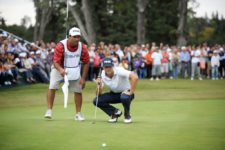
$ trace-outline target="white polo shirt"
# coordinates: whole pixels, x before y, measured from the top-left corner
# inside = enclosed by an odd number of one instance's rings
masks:
[[[106,75],[104,70],[103,70],[101,75],[103,83],[108,86],[111,91],[117,93],[122,92],[126,90],[130,89],[131,85],[130,84],[129,78],[131,71],[125,70],[124,68],[120,67],[113,67],[114,73],[114,74],[112,78],[110,78],[107,76]]]
[[[192,51],[191,52],[192,58],[191,62],[192,60],[192,63],[198,63],[200,61],[200,57],[201,53],[200,50],[196,49],[198,50]]]
[[[157,52],[153,52],[151,58],[152,56],[153,61],[153,65],[161,65],[162,55],[161,53]]]

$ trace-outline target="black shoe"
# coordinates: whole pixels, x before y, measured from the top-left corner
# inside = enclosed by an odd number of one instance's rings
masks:
[[[124,123],[132,123],[132,120],[130,114],[129,116],[125,116]]]
[[[118,110],[111,116],[111,117],[108,121],[108,122],[113,123],[117,122],[118,118],[122,115],[122,111]]]

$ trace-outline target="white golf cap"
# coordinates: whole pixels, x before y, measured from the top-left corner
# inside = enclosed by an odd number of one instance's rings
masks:
[[[36,54],[32,51],[31,53],[30,51],[30,55],[32,55]]]
[[[186,48],[187,47],[183,46],[182,45],[181,50],[185,50]]]
[[[79,28],[74,27],[69,30],[69,35],[73,36],[77,36],[77,35],[81,36],[81,33]]]
[[[0,35],[0,37],[7,37],[7,34],[4,30]]]
[[[42,51],[38,50],[37,49],[36,54],[41,54],[41,52]]]
[[[19,57],[26,57],[28,55],[24,52],[20,53],[19,52]]]

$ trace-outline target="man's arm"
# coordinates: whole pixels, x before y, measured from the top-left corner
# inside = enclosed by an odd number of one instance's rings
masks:
[[[55,62],[53,63],[55,68],[58,70],[62,77],[63,75],[63,78],[66,73],[64,68],[62,68],[60,64]]]
[[[96,96],[98,96],[102,94],[103,89],[104,85],[102,81],[102,78],[100,77],[99,76],[96,80],[96,86],[97,84],[96,92]]]
[[[82,47],[81,61],[83,62],[82,77],[81,75],[80,83],[83,89],[85,87],[86,77],[88,73],[89,67],[89,53],[88,53],[86,45],[83,44]]]
[[[53,64],[55,68],[59,71],[62,76],[64,77],[65,73],[66,74],[65,70],[61,65],[62,60],[63,62],[64,54],[64,47],[62,43],[58,43],[54,50]]]
[[[85,80],[89,69],[89,63],[84,63],[83,66],[82,73],[82,77],[81,78]]]
[[[131,95],[135,92],[138,81],[138,77],[135,73],[131,72],[129,77],[130,79],[131,87],[130,91],[130,95]]]

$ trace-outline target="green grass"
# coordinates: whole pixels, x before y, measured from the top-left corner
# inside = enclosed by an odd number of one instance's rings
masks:
[[[98,110],[96,124],[91,124],[94,114],[94,108],[92,104],[95,86],[92,82],[87,82],[84,92],[83,112],[87,120],[83,122],[77,122],[73,120],[74,112],[74,103],[72,99],[72,93],[70,93],[69,105],[67,109],[63,109],[63,96],[61,90],[57,92],[54,107],[54,119],[50,120],[45,120],[43,116],[46,109],[46,94],[48,85],[42,84],[38,84],[4,89],[0,89],[0,150],[25,150],[29,149],[36,150],[54,150],[90,150],[94,149],[121,150],[135,150],[139,149],[154,150],[225,150],[225,80],[214,81],[206,80],[201,81],[179,80],[163,80],[158,82],[146,80],[140,80],[136,93],[136,97],[132,104],[132,108],[133,124],[123,124],[123,117],[120,118],[118,123],[114,124],[107,123],[108,118],[102,111]],[[101,147],[101,143],[106,143],[107,147]],[[122,105],[116,105],[121,109]]]

